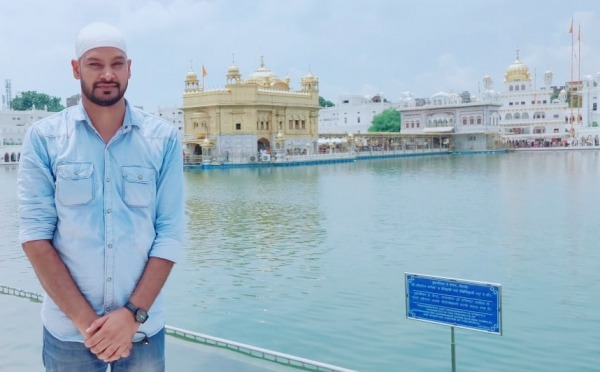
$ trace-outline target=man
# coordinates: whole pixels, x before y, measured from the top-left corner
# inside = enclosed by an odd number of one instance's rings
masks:
[[[102,23],[94,23],[82,29],[76,41],[76,58],[71,63],[74,77],[81,81],[82,103],[32,125],[25,138],[20,163],[18,186],[20,225],[20,241],[46,293],[42,307],[44,331],[43,361],[47,371],[105,371],[110,363],[111,371],[164,371],[164,334],[165,312],[161,289],[180,254],[183,224],[183,184],[182,151],[176,130],[171,124],[132,107],[123,97],[132,71],[124,38],[115,27]]]

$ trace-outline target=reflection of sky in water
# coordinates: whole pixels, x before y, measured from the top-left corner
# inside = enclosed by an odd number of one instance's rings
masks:
[[[187,185],[186,189],[188,225],[186,243],[186,270],[200,274],[196,275],[203,283],[206,276],[219,276],[219,288],[212,285],[206,286],[207,296],[218,296],[221,300],[240,296],[267,297],[284,295],[289,288],[286,283],[295,279],[318,281],[321,269],[312,262],[324,253],[320,246],[326,234],[321,224],[322,218],[316,200],[310,196],[316,193],[316,178],[311,176],[312,167],[308,172],[305,168],[298,173],[280,169],[235,170],[220,172],[186,173]]]
[[[167,282],[168,324],[312,359],[366,371],[441,370],[448,368],[449,329],[404,319],[404,271],[500,283],[503,287],[503,336],[483,336],[476,332],[457,331],[461,370],[509,371],[539,370],[550,371],[593,370],[597,364],[599,337],[597,316],[600,254],[597,231],[600,200],[598,194],[599,151],[500,154],[496,155],[435,156],[369,161],[319,166],[186,172],[187,224],[184,256]],[[0,223],[4,233],[0,245],[0,283],[32,290],[40,287],[17,241],[15,181],[17,171],[0,168]]]
[[[40,292],[41,287],[35,279],[35,275],[32,270],[18,241],[18,203],[16,193],[17,166],[11,165],[0,165],[0,271],[3,275],[0,285],[5,285],[22,288],[27,290]]]

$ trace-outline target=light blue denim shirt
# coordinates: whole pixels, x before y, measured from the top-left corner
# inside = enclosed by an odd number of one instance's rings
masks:
[[[50,240],[69,270],[76,283],[97,314],[102,315],[123,306],[129,299],[150,257],[157,257],[176,262],[180,256],[183,231],[183,180],[182,149],[176,128],[172,124],[131,107],[127,102],[124,123],[107,145],[92,125],[82,105],[72,107],[36,123],[29,128],[23,144],[18,179],[20,242],[44,239]],[[64,341],[84,341],[76,327],[49,297],[45,296],[42,307],[42,322],[53,336]],[[150,336],[159,331],[165,325],[165,309],[163,296],[159,295],[149,310],[149,319],[138,329]]]

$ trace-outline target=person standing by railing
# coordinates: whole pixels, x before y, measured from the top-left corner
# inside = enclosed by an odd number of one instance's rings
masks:
[[[165,308],[161,290],[174,264],[180,256],[183,231],[183,171],[181,146],[177,131],[170,123],[147,114],[131,106],[124,96],[131,73],[131,61],[127,55],[125,40],[119,30],[108,24],[94,23],[82,29],[76,41],[76,58],[71,61],[73,75],[81,83],[82,103],[32,125],[26,135],[19,169],[18,186],[20,228],[19,239],[46,293],[42,308],[44,331],[43,361],[47,371],[67,371],[106,370],[110,363],[111,371],[165,371],[164,333]]]

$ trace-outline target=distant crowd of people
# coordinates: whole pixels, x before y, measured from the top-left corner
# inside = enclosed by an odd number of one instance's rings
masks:
[[[557,138],[553,139],[519,140],[508,140],[506,143],[509,148],[537,148],[560,147],[588,146],[600,146],[600,140],[597,136],[593,139],[589,138],[585,139],[569,139],[571,140]]]

